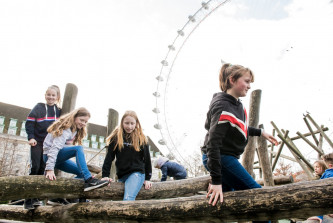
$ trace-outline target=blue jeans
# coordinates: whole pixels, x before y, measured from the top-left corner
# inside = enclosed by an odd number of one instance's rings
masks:
[[[207,154],[203,153],[202,156],[202,161],[205,168],[208,172],[210,172],[208,168],[207,161],[208,163],[208,158]]]
[[[240,163],[236,157],[228,155],[221,155],[221,160],[222,186],[223,192],[229,191],[242,190],[257,188],[261,188],[261,185],[258,184],[246,170]],[[202,158],[203,160],[203,164],[208,171],[208,167],[207,164],[208,158],[206,154],[203,154]],[[266,223],[271,221],[269,221],[253,221],[253,223],[259,223],[257,222]]]
[[[85,159],[85,157],[82,146],[68,146],[70,147],[65,147],[60,150],[57,156],[55,167],[56,168],[60,170],[65,172],[70,173],[77,175],[78,178],[84,178],[84,180],[91,178],[91,174],[89,170],[88,169]],[[46,163],[48,158],[46,154],[44,154],[43,157],[45,163]],[[76,163],[70,160],[69,159],[73,157],[77,158],[76,159]]]
[[[120,179],[117,180],[120,182],[126,183],[125,184],[125,188],[123,200],[126,201],[131,201],[135,200],[136,197],[143,185],[145,178],[145,174],[139,172],[135,172],[124,176]]]

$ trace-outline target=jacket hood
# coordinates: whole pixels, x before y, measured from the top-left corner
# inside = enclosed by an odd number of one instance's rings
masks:
[[[211,106],[215,105],[215,104],[220,102],[223,101],[228,101],[236,105],[239,105],[241,103],[239,99],[238,100],[232,96],[224,92],[218,92],[213,95],[213,98],[211,102]]]

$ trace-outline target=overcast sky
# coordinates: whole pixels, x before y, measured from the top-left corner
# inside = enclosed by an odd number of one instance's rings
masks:
[[[33,107],[37,102],[44,102],[44,94],[47,87],[53,84],[59,85],[63,94],[67,83],[74,83],[79,89],[77,107],[83,106],[92,112],[91,123],[106,125],[108,108],[117,109],[121,115],[129,109],[137,112],[146,134],[156,142],[163,137],[153,126],[158,120],[152,110],[156,105],[156,100],[152,93],[156,91],[158,82],[155,78],[159,75],[162,61],[168,52],[168,47],[175,39],[177,32],[201,6],[201,0],[151,0],[51,1],[1,0],[0,5],[0,72],[1,76],[0,101],[29,108]],[[164,119],[159,121],[163,126],[168,125],[168,133],[182,155],[199,151],[199,146],[205,135],[204,124],[205,116],[213,93],[218,91],[218,74],[221,64],[221,60],[250,67],[256,75],[251,90],[262,89],[260,120],[268,131],[273,130],[270,124],[272,120],[281,128],[290,130],[292,136],[296,136],[296,131],[307,132],[302,115],[308,111],[317,122],[332,128],[333,110],[331,99],[332,90],[333,26],[333,4],[328,0],[265,1],[231,0],[208,16],[191,34],[178,55],[167,83],[160,83],[159,88],[162,92],[166,92],[157,104],[161,106]],[[250,95],[242,99],[244,103],[248,107]],[[311,158],[316,154],[307,149],[305,153]],[[161,146],[161,151],[168,152],[166,146]],[[327,147],[325,151],[333,151]]]

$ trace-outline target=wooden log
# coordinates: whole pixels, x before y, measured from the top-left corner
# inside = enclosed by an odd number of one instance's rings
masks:
[[[285,143],[282,141],[282,143],[281,143],[275,158],[272,166],[272,170],[273,172],[275,168],[278,160],[281,154],[283,147]],[[289,132],[288,130],[287,130],[284,135],[284,139],[285,138],[288,136]]]
[[[63,178],[59,177],[56,181],[51,181],[42,176],[19,176],[15,177],[0,177],[0,200],[5,201],[26,198],[57,198],[61,197],[66,198],[79,198],[83,197],[91,199],[103,199],[122,200],[124,192],[124,183],[112,182],[109,188],[108,186],[86,192],[83,191],[84,183],[82,180],[69,178]],[[175,197],[184,196],[190,196],[195,194],[199,191],[203,191],[207,190],[210,178],[210,176],[206,176],[202,177],[192,178],[177,181],[155,182],[150,190],[141,189],[136,199],[154,199]]]
[[[64,94],[62,108],[62,115],[70,112],[75,109],[76,101],[78,93],[78,89],[76,85],[69,83],[67,84],[66,85],[65,92]]]
[[[302,134],[298,131],[296,134],[298,135],[309,145],[321,155],[325,154],[319,149],[318,149],[316,145],[315,145],[310,141]],[[319,142],[318,143],[319,145]]]
[[[261,92],[262,92],[259,88],[258,90],[254,90],[251,94],[250,103],[249,116],[248,114],[249,120],[249,126],[256,127],[258,126],[259,122],[260,105],[261,97]],[[256,141],[253,137],[249,137],[247,146],[246,147],[242,157],[243,157],[242,164],[245,169],[252,175],[253,171],[253,165],[256,146]]]
[[[315,135],[315,134],[311,126],[306,118],[306,116],[304,116],[303,119],[311,134],[317,146],[318,146],[319,142],[316,136]]]
[[[271,165],[269,160],[267,142],[265,138],[263,137],[258,137],[258,152],[260,163],[261,169],[263,172],[264,186],[274,186],[274,182],[273,177]],[[262,125],[258,125],[260,126],[258,127],[263,129],[265,127]]]
[[[93,173],[96,173],[97,174],[101,172],[102,168],[98,166],[90,164],[87,164],[88,168],[89,171]]]
[[[255,220],[272,220],[296,218],[306,218],[312,216],[328,214],[332,212],[333,200],[332,192],[333,190],[333,178],[323,180],[309,181],[281,186],[230,192],[224,193],[224,203],[219,203],[215,206],[209,205],[205,195],[200,195],[184,198],[177,198],[156,200],[126,201],[101,201],[73,204],[57,207],[38,207],[33,212],[25,210],[21,207],[5,205],[0,205],[0,218],[15,220],[51,222],[83,222],[87,221],[92,222],[108,221],[117,222],[210,222],[244,221]]]
[[[294,183],[294,180],[292,176],[279,176],[281,177],[276,177],[272,178],[274,179],[274,185],[283,185],[287,184]],[[255,181],[257,182],[257,183],[263,186],[264,185],[264,181],[263,179],[259,179]]]

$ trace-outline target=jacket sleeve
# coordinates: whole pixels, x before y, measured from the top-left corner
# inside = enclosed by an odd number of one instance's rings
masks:
[[[38,103],[30,112],[26,120],[25,126],[28,139],[29,140],[35,138],[34,133],[34,131],[36,124],[38,116],[37,110]]]
[[[207,145],[208,167],[210,170],[210,175],[212,179],[212,184],[215,185],[220,185],[222,181],[221,164],[220,152],[220,148],[222,148],[222,143],[226,135],[226,134],[230,127],[230,123],[228,122],[223,122],[222,115],[223,108],[217,108],[211,110],[212,114],[211,115],[211,120],[210,124],[208,140]]]
[[[110,143],[108,147],[107,154],[106,154],[102,169],[102,177],[109,177],[110,175],[110,174],[112,163],[115,157],[115,152],[114,148],[115,144],[114,143]]]
[[[145,168],[145,180],[150,180],[152,175],[152,168],[150,154],[149,150],[149,146],[147,145],[145,145],[144,148],[144,152]]]
[[[161,167],[162,176],[161,181],[166,181],[167,180],[167,176],[168,170],[166,163]]]
[[[68,131],[64,130],[62,135],[58,136],[60,137],[55,137],[53,140],[52,145],[47,155],[48,157],[48,159],[46,163],[46,166],[45,170],[54,170],[54,168],[57,158],[57,156],[60,150],[61,149],[65,146],[66,142],[67,139],[71,138],[71,134],[72,134],[70,130]],[[49,134],[51,134],[50,132]]]
[[[248,130],[249,136],[261,136],[262,130],[263,129],[251,127],[248,127]]]

